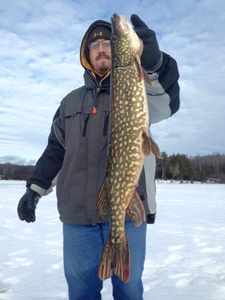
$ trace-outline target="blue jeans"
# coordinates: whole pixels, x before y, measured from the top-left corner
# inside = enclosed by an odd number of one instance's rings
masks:
[[[104,224],[90,225],[63,225],[64,249],[64,271],[68,286],[69,296],[69,300],[101,300],[101,290],[103,286],[103,282],[98,277],[98,270],[103,250],[109,231],[109,223],[102,223]],[[125,223],[126,231],[126,236],[129,244],[131,264],[131,274],[129,282],[126,284],[121,281],[120,278],[114,275],[111,279],[113,288],[113,296],[115,300],[143,300],[143,287],[141,278],[144,266],[146,242],[146,222],[139,227],[134,227],[133,223],[129,221]]]

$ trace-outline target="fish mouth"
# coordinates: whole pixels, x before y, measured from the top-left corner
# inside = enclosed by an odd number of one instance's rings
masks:
[[[114,13],[112,17],[112,20],[118,20],[120,18],[118,14]]]
[[[111,18],[112,28],[112,33],[117,36],[121,31],[120,20],[120,18],[118,14],[114,13]]]
[[[115,38],[119,38],[125,35],[129,32],[127,26],[127,22],[126,17],[122,16],[117,15],[119,14],[114,13],[111,18],[112,30],[112,38],[117,39]]]

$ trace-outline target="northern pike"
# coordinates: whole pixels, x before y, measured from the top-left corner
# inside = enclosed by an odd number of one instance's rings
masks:
[[[108,165],[106,179],[99,193],[98,202],[98,208],[99,216],[103,218],[107,200],[110,214],[110,232],[102,255],[102,259],[99,268],[99,278],[103,280],[110,277],[114,274],[118,275],[126,284],[129,280],[130,274],[130,260],[128,243],[125,234],[125,218],[127,214],[137,226],[141,225],[146,219],[146,214],[141,200],[136,191],[136,189],[144,161],[144,157],[152,151],[158,156],[159,150],[155,142],[148,136],[149,120],[149,115],[147,99],[144,80],[144,76],[140,61],[140,56],[142,49],[142,43],[125,16],[112,15],[112,29],[111,44],[112,58],[111,81],[111,122],[109,144]]]

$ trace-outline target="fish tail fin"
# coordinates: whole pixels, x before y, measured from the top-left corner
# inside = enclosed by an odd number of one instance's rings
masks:
[[[112,248],[112,244],[109,239],[108,239],[105,246],[100,264],[99,269],[99,270],[98,274],[100,279],[103,280],[108,279],[106,278],[112,277],[113,272],[112,265],[112,261],[114,254],[114,249]]]
[[[114,274],[120,277],[122,281],[126,283],[129,281],[130,273],[130,259],[128,243],[125,237],[124,238],[123,242],[116,244],[111,243],[109,239],[108,239],[103,253],[101,262],[99,267],[99,271],[98,275],[101,280],[104,280],[110,277]]]
[[[97,212],[99,220],[103,220],[106,216],[107,217],[109,210],[109,206],[108,204],[106,180],[105,180],[102,185],[99,191],[97,198]]]
[[[157,144],[153,139],[153,138],[148,136],[146,132],[147,131],[143,131],[142,136],[143,137],[143,141],[142,148],[145,155],[150,155],[151,151],[157,158],[159,158],[161,157],[160,150]]]
[[[146,214],[144,206],[136,190],[136,188],[133,195],[133,196],[131,199],[131,200],[126,211],[128,218],[129,216],[136,227],[138,227],[139,226],[146,221]]]
[[[130,259],[129,248],[128,243],[125,237],[124,238],[123,242],[117,245],[116,246],[116,253],[112,265],[115,266],[115,272],[114,270],[115,275],[119,276],[123,282],[127,283],[129,281],[130,275]]]

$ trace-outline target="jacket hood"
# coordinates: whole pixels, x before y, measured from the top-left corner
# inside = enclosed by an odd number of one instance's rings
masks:
[[[92,71],[90,72],[94,74],[93,69],[89,61],[88,62],[87,53],[88,53],[87,46],[87,41],[90,33],[95,27],[100,26],[105,26],[109,28],[111,31],[111,25],[109,22],[102,20],[98,20],[94,22],[89,26],[89,27],[85,34],[81,43],[80,52],[80,58],[81,64],[84,68],[86,70]]]

